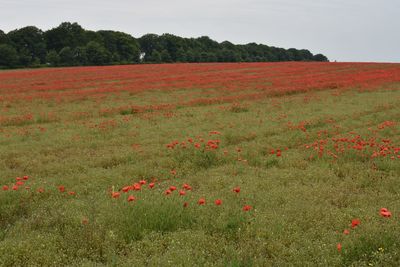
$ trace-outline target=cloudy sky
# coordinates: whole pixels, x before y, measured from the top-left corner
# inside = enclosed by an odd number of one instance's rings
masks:
[[[28,25],[34,25],[44,30],[50,29],[65,21],[77,22],[85,28],[92,30],[106,29],[123,31],[138,37],[147,33],[170,33],[185,37],[197,37],[206,35],[218,41],[228,40],[237,44],[254,42],[287,48],[305,48],[314,53],[323,53],[332,61],[359,61],[400,62],[400,0],[205,0],[199,1],[191,0],[38,0],[0,0],[0,28],[5,32]]]

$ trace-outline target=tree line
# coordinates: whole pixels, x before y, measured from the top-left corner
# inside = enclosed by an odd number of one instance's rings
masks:
[[[195,38],[184,38],[170,34],[147,34],[139,38],[135,38],[128,34],[122,32],[101,30],[97,31],[86,30],[76,23],[65,22],[52,29],[44,31],[34,26],[29,26],[14,30],[6,33],[0,29],[0,68],[36,67],[45,66],[78,66],[124,64],[145,63],[202,62],[266,62],[289,61],[328,61],[327,57],[321,54],[313,55],[310,51],[303,49],[299,50],[294,48],[286,49],[269,46],[262,44],[251,43],[243,45],[236,45],[228,41],[219,43],[206,36]]]

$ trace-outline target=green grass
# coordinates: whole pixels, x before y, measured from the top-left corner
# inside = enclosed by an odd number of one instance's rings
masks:
[[[400,159],[392,160],[388,157],[375,159],[365,158],[354,151],[345,152],[336,160],[329,156],[309,158],[313,151],[303,146],[324,138],[317,134],[325,129],[330,137],[349,135],[352,130],[362,136],[390,139],[394,146],[400,147],[400,90],[378,90],[369,92],[348,91],[337,96],[328,91],[267,98],[239,103],[189,106],[163,111],[134,112],[128,108],[104,117],[98,111],[103,108],[140,102],[140,95],[125,96],[116,105],[111,97],[99,103],[90,99],[56,104],[37,100],[27,103],[0,103],[5,115],[16,116],[32,112],[33,118],[30,122],[8,121],[0,126],[0,185],[13,185],[17,176],[29,175],[30,190],[0,191],[0,266],[312,266],[398,266],[400,262],[400,181]],[[157,178],[155,188],[123,193],[119,199],[112,199],[109,192],[143,179],[150,181]],[[195,149],[187,140],[201,135],[204,140],[220,139],[219,149],[214,150]],[[173,99],[186,96],[184,91],[168,92],[153,91],[145,93],[146,103],[163,96]],[[354,218],[359,218],[362,223],[347,236],[342,234]],[[186,141],[187,148],[166,149],[166,145],[174,141]],[[177,192],[185,182],[194,188],[183,197]],[[391,218],[381,218],[379,212],[380,207],[387,207],[393,214]],[[384,121],[398,122],[395,126],[380,130],[376,127]],[[306,122],[306,132],[287,126]],[[74,196],[58,192],[58,185],[64,185],[67,192],[74,191]],[[163,193],[172,184],[179,189],[168,196]],[[282,157],[270,154],[271,149],[282,149]],[[139,199],[129,203],[125,200],[130,193]],[[207,204],[199,206],[196,202],[204,196]],[[253,209],[247,212],[242,210],[244,205],[251,205]],[[222,199],[222,206],[215,206],[214,199]],[[237,186],[242,188],[238,195],[231,190]],[[336,250],[337,243],[343,244],[342,253]],[[209,131],[220,131],[220,135],[209,136]],[[38,193],[37,188],[44,188],[44,193]]]

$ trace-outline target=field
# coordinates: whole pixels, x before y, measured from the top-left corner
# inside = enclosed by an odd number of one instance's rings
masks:
[[[0,266],[389,266],[400,266],[400,64],[322,63],[238,63],[234,64],[175,64],[0,71]]]

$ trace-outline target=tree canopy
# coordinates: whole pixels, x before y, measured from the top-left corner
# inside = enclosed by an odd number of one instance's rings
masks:
[[[288,61],[329,61],[324,55],[320,54],[313,55],[310,51],[303,49],[299,50],[294,48],[286,49],[253,43],[238,45],[225,41],[220,43],[206,36],[202,36],[198,38],[185,38],[166,33],[161,35],[153,34],[146,34],[139,38],[135,38],[128,34],[122,32],[105,30],[95,31],[86,30],[77,23],[63,22],[58,26],[44,32],[34,26],[28,26],[5,33],[0,29],[0,68],[47,66],[72,66],[147,63],[199,62],[265,62]]]

